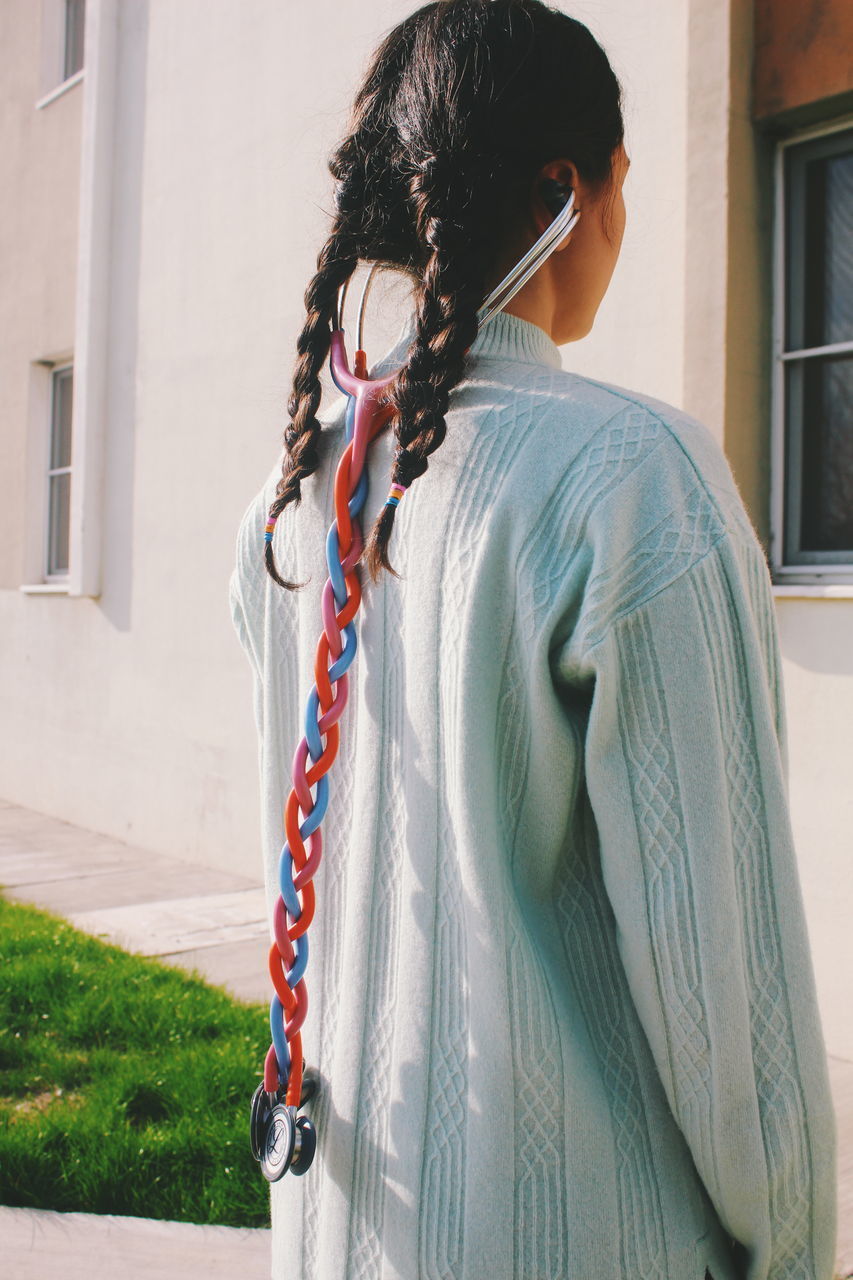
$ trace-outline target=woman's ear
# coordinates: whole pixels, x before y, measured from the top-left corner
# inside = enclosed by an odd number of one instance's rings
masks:
[[[564,207],[573,192],[575,199],[575,208],[579,209],[579,179],[576,167],[572,162],[565,160],[554,160],[543,166],[535,179],[531,196],[531,215],[538,237],[548,228]],[[561,251],[571,240],[571,231],[561,241],[554,252]]]

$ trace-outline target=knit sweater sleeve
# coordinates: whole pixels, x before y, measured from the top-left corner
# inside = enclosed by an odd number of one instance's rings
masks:
[[[237,532],[235,563],[228,582],[228,603],[231,619],[237,638],[251,668],[253,710],[258,736],[259,764],[263,755],[264,715],[264,676],[265,595],[266,591],[265,570],[261,559],[263,543],[263,529],[266,516],[266,486],[255,497],[244,513]]]
[[[630,988],[670,1105],[722,1224],[745,1251],[747,1280],[831,1279],[835,1244],[835,1123],[787,798],[787,757],[778,642],[769,577],[759,544],[728,530],[664,586],[610,620],[585,657],[594,683],[584,752],[587,787],[598,833],[603,877],[615,916],[618,942]]]
[[[265,657],[264,649],[266,617],[270,582],[264,564],[264,533],[268,508],[273,496],[280,469],[278,460],[264,483],[246,508],[240,521],[235,540],[235,561],[228,585],[228,600],[232,623],[241,646],[249,662],[256,680],[263,681]]]
[[[228,585],[228,594],[229,610],[233,626],[240,644],[252,667],[255,672],[259,672],[259,656],[256,651],[247,616],[239,574],[236,568],[231,573]]]

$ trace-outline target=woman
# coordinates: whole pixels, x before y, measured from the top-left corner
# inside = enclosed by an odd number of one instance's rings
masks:
[[[835,1234],[835,1128],[787,803],[784,703],[767,565],[723,454],[705,427],[670,405],[563,371],[559,345],[588,334],[617,260],[625,217],[621,190],[627,168],[619,86],[604,53],[583,25],[535,0],[438,0],[398,24],[377,49],[354,105],[350,129],[329,164],[337,185],[334,223],[308,290],[283,455],[244,517],[231,589],[234,622],[254,668],[270,913],[278,897],[282,812],[313,665],[335,468],[344,448],[344,399],[317,419],[338,291],[360,261],[395,268],[412,278],[414,315],[372,377],[400,371],[389,393],[394,418],[369,450],[365,595],[315,889],[303,1053],[320,1086],[305,1108],[319,1135],[313,1166],[272,1184],[273,1276],[295,1280],[377,1277],[513,1280],[761,1280],[831,1276]],[[517,296],[478,331],[477,312],[490,290],[549,225],[571,192],[581,218]]]

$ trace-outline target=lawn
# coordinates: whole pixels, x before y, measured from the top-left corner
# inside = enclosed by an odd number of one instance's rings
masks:
[[[0,1203],[17,1206],[110,1213],[235,1226],[269,1226],[269,1189],[251,1153],[248,1134],[249,1107],[270,1039],[265,1006],[239,1002],[195,975],[126,953],[78,931],[48,912],[0,898],[0,961],[3,973],[0,1026]]]

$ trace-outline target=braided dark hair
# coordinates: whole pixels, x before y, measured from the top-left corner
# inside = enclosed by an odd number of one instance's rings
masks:
[[[299,500],[301,482],[319,467],[320,372],[330,350],[332,317],[337,291],[362,259],[402,270],[414,280],[415,333],[404,364],[386,394],[397,444],[390,480],[407,487],[427,470],[429,458],[444,441],[450,393],[464,375],[466,353],[478,333],[477,310],[529,242],[501,269],[512,229],[524,229],[533,184],[543,165],[556,157],[571,157],[584,181],[605,185],[611,180],[613,155],[624,138],[620,86],[601,47],[583,24],[537,0],[433,0],[396,25],[379,45],[355,99],[347,135],[328,163],[336,184],[334,223],[305,296],[307,319],[299,338],[282,473],[270,515]],[[385,505],[368,536],[363,554],[373,579],[390,564],[387,550],[397,508]],[[268,572],[281,586],[294,587],[277,574],[270,541],[264,550]]]

